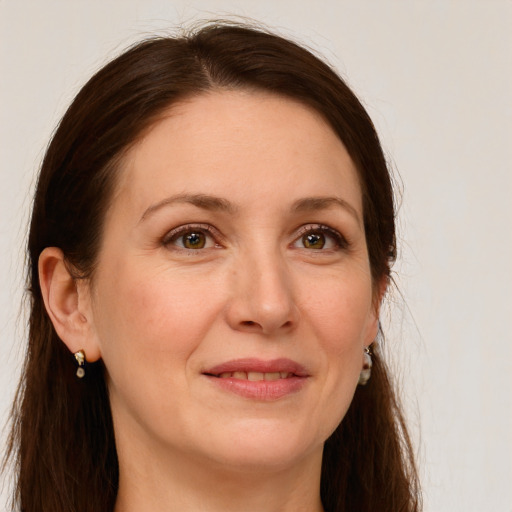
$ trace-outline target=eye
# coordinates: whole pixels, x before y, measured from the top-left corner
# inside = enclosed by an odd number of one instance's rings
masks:
[[[168,247],[173,247],[185,250],[198,250],[211,248],[217,246],[213,233],[212,234],[213,228],[207,225],[195,226],[181,226],[170,231],[163,240],[163,244]]]
[[[182,245],[184,248],[191,249],[201,249],[205,247],[207,239],[204,233],[200,232],[191,232],[179,237],[177,241],[182,242],[178,245]]]
[[[312,250],[334,250],[344,248],[348,245],[344,237],[336,230],[327,226],[317,224],[304,226],[299,231],[299,238],[294,242],[293,247],[302,248]]]
[[[326,242],[326,238],[324,233],[313,232],[303,235],[301,241],[305,248],[312,249],[320,249],[324,248]]]

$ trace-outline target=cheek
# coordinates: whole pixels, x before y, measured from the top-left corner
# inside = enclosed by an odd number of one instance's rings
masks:
[[[98,299],[95,316],[101,350],[108,369],[109,365],[146,366],[158,371],[183,361],[197,348],[216,315],[219,307],[219,297],[214,286],[203,286],[199,289],[190,285],[190,279],[180,279],[165,272],[159,274],[143,272],[139,269],[118,268],[97,292]]]
[[[189,379],[192,369],[190,363],[215,320],[219,305],[219,288],[204,285],[199,289],[190,286],[190,279],[183,279],[164,271],[158,274],[145,272],[139,269],[118,267],[96,292],[98,300],[96,306],[97,332],[103,359],[108,375],[109,390],[114,418],[120,424],[131,422],[133,418],[146,429],[152,429],[147,419],[161,418],[163,424],[170,424],[171,418],[175,418],[189,395]],[[174,398],[169,401],[170,389]]]
[[[335,278],[324,281],[323,286],[318,286],[317,292],[313,295],[305,290],[302,308],[322,343],[326,353],[341,356],[348,351],[362,351],[374,320],[374,315],[372,311],[372,293],[371,282],[363,275],[358,278],[346,279]]]
[[[346,413],[351,402],[356,388],[363,361],[363,350],[372,331],[374,316],[372,312],[372,292],[371,283],[364,274],[357,279],[328,279],[315,295],[314,300],[306,295],[303,310],[307,312],[307,318],[318,342],[322,361],[321,392],[318,404],[318,415],[323,418],[319,425],[319,437],[326,439],[339,424]]]

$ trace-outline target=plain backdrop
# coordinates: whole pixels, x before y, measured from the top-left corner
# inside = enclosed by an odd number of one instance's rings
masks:
[[[148,0],[96,1],[2,0],[0,8],[0,420],[5,423],[19,373],[25,341],[25,317],[20,305],[22,296],[25,234],[36,172],[53,129],[74,95],[93,72],[131,43],[154,32],[167,33],[196,20],[240,16],[255,19],[303,43],[324,56],[344,76],[367,107],[379,131],[400,189],[399,230],[400,257],[394,270],[398,288],[390,294],[382,320],[388,333],[387,347],[404,399],[422,476],[426,512],[512,512],[512,104],[512,1],[503,0],[401,0],[299,0],[193,1]],[[4,487],[0,508],[4,507],[8,489]]]

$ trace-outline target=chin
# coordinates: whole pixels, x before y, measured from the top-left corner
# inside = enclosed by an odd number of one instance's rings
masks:
[[[256,471],[269,470],[274,471],[289,468],[305,458],[322,451],[325,439],[303,431],[294,430],[272,421],[258,422],[251,421],[252,425],[241,426],[234,431],[227,429],[221,439],[217,439],[216,454],[212,456],[224,465],[234,467],[242,471]]]

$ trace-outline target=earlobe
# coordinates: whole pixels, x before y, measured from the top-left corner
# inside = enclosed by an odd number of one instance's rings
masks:
[[[101,355],[94,333],[89,293],[85,293],[85,283],[79,282],[73,277],[66,263],[62,250],[55,247],[50,247],[43,250],[40,256],[38,265],[40,286],[46,310],[58,335],[72,353],[82,350],[86,353],[88,363],[98,360]]]

